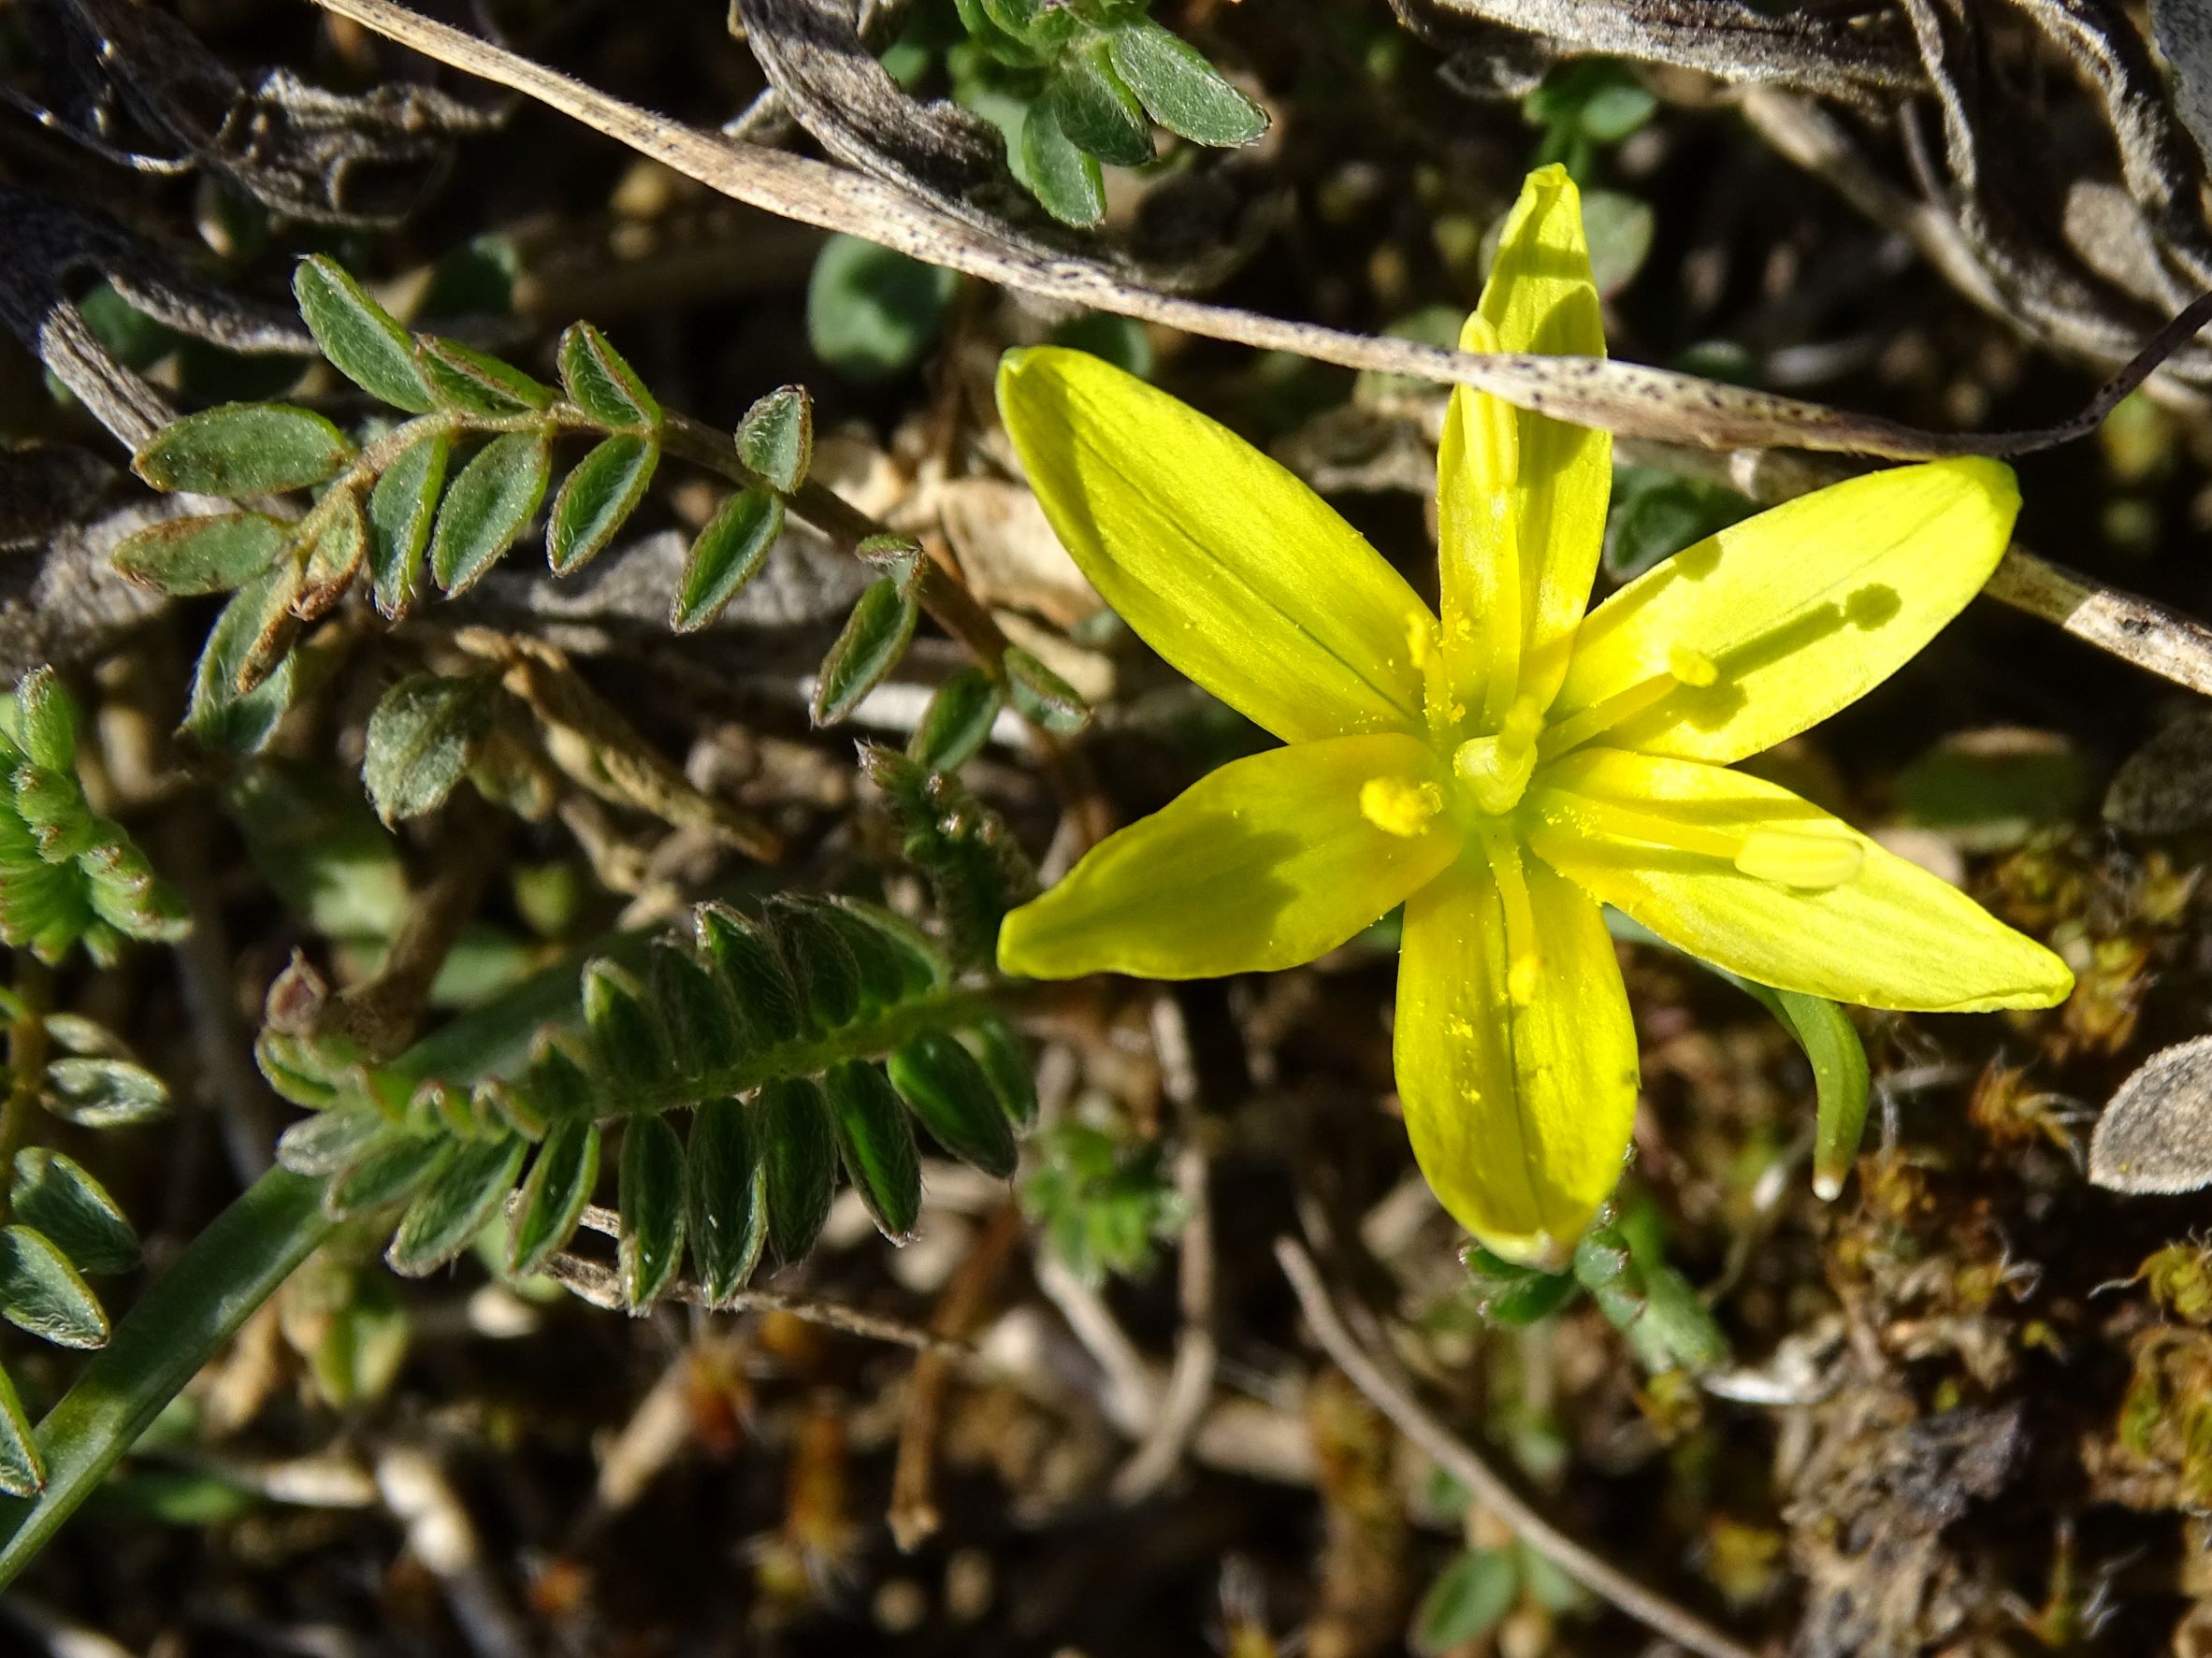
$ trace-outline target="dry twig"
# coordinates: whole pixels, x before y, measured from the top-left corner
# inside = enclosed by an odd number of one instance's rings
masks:
[[[1405,1383],[1391,1375],[1357,1343],[1340,1317],[1308,1254],[1293,1239],[1278,1238],[1276,1254],[1321,1345],[1339,1369],[1410,1438],[1469,1492],[1480,1506],[1509,1526],[1518,1537],[1566,1575],[1657,1633],[1705,1658],[1757,1658],[1753,1651],[1630,1578],[1544,1519],[1484,1460],[1422,1406]]]

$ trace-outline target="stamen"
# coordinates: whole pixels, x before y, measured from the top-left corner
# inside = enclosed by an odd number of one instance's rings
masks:
[[[1747,835],[1732,862],[1743,873],[1782,886],[1814,891],[1832,889],[1853,879],[1865,860],[1861,843],[1837,835],[1777,829],[1757,829]]]
[[[1515,836],[1495,826],[1481,836],[1502,906],[1507,960],[1506,993],[1511,1006],[1525,1007],[1533,1002],[1540,982],[1542,967],[1534,912]]]
[[[1643,812],[1612,801],[1576,795],[1565,797],[1576,827],[1593,837],[1612,841],[1643,843],[1660,848],[1714,858],[1733,864],[1744,840],[1739,835]]]
[[[1577,828],[1586,834],[1610,841],[1640,843],[1658,848],[1724,860],[1746,876],[1800,890],[1826,891],[1852,880],[1864,862],[1864,843],[1846,835],[1816,829],[1760,828],[1740,834],[1692,824],[1588,797],[1569,796],[1562,801]]]
[[[1711,656],[1680,644],[1669,647],[1666,670],[1609,697],[1555,724],[1544,731],[1540,745],[1541,757],[1547,760],[1606,733],[1684,686],[1701,689],[1718,683],[1720,670]]]
[[[1443,808],[1442,792],[1433,782],[1413,783],[1401,778],[1379,777],[1363,783],[1358,798],[1362,817],[1386,833],[1407,840],[1420,836]]]

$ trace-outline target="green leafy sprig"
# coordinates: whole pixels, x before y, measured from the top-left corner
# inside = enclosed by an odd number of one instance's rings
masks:
[[[51,668],[40,668],[21,680],[11,699],[0,700],[0,943],[31,950],[42,962],[57,963],[79,944],[99,965],[112,964],[125,939],[173,941],[188,927],[181,899],[155,876],[143,852],[121,826],[92,810],[78,776],[76,759],[78,716],[73,702]]]
[[[1266,111],[1222,75],[1201,52],[1148,16],[1149,0],[955,0],[970,43],[951,60],[957,94],[1000,122],[1007,132],[1010,164],[1017,177],[1057,219],[1078,226],[1097,223],[1106,210],[1102,165],[1139,167],[1155,160],[1155,124],[1193,143],[1220,148],[1249,146],[1266,131]]]
[[[363,580],[382,614],[398,621],[419,604],[426,579],[448,595],[465,592],[512,550],[543,510],[546,555],[556,575],[573,574],[604,550],[643,502],[665,454],[718,474],[738,486],[694,539],[671,603],[670,627],[684,633],[708,626],[761,569],[794,505],[878,568],[821,671],[814,715],[824,724],[843,717],[897,664],[927,602],[978,652],[994,676],[1011,676],[995,626],[906,539],[889,535],[808,478],[813,451],[811,403],[802,387],[785,386],[758,400],[731,437],[664,409],[606,338],[586,322],[571,325],[558,341],[558,388],[457,340],[409,332],[338,265],[318,255],[300,264],[294,287],[303,316],[326,357],[349,380],[407,418],[357,442],[319,412],[284,404],[234,403],[188,415],[166,427],[136,457],[137,471],[154,487],[232,498],[240,511],[170,520],[124,539],[114,559],[128,577],[174,596],[230,592],[196,670],[188,728],[208,745],[251,751],[266,742],[291,696],[292,647],[304,625],[324,616]],[[556,447],[573,439],[589,446],[554,490]],[[317,492],[303,514],[286,520],[268,498],[302,489]]]
[[[128,939],[174,940],[188,929],[184,907],[123,827],[92,810],[77,771],[77,709],[51,668],[24,676],[0,709],[0,939],[21,950],[14,988],[0,990],[7,1059],[0,1068],[0,1165],[9,1182],[0,1195],[0,1318],[48,1342],[78,1349],[103,1347],[111,1333],[108,1315],[86,1277],[128,1271],[140,1256],[136,1231],[103,1185],[74,1159],[38,1143],[42,1115],[96,1131],[140,1122],[166,1109],[167,1092],[160,1078],[132,1061],[117,1039],[90,1020],[53,1009],[51,967],[80,944],[95,963],[110,964]],[[0,1369],[0,1492],[24,1496],[43,1488],[47,1471],[13,1381]]]
[[[1678,1369],[1702,1372],[1727,1361],[1729,1351],[1724,1335],[1688,1280],[1666,1260],[1655,1211],[1647,1203],[1619,1219],[1607,1215],[1580,1241],[1568,1271],[1552,1274],[1505,1262],[1478,1244],[1469,1245],[1466,1255],[1478,1313],[1487,1323],[1524,1326],[1562,1309],[1579,1295],[1586,1293],[1611,1323],[1622,1332],[1644,1366],[1655,1374]]]
[[[601,957],[585,966],[573,1025],[542,1031],[526,1065],[464,1089],[402,1066],[369,1067],[302,1038],[266,1031],[256,1051],[278,1091],[316,1113],[286,1132],[278,1152],[286,1168],[324,1180],[324,1207],[333,1218],[399,1211],[387,1259],[401,1273],[425,1274],[452,1260],[504,1209],[510,1216],[504,1264],[518,1276],[540,1271],[572,1239],[600,1175],[607,1134],[615,1131],[620,1280],[628,1305],[642,1309],[670,1290],[689,1254],[705,1302],[722,1305],[743,1290],[764,1254],[787,1262],[806,1254],[825,1220],[840,1164],[887,1236],[904,1242],[918,1224],[921,1191],[916,1124],[949,1154],[1000,1178],[1014,1171],[1017,1130],[1034,1118],[1035,1101],[1018,1040],[999,1014],[1005,986],[960,981],[924,936],[887,912],[854,901],[779,896],[758,917],[717,903],[698,908],[688,936],[659,939],[627,961]],[[685,1135],[670,1119],[688,1114]]]

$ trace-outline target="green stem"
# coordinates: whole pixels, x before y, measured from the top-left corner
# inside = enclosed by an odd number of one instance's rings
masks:
[[[48,1467],[47,1485],[36,1499],[0,1499],[0,1590],[11,1583],[179,1391],[334,1229],[320,1208],[321,1184],[276,1168],[261,1177],[193,1241],[118,1326],[108,1346],[91,1360],[76,1383],[38,1426],[36,1437]]]
[[[830,1031],[773,1045],[736,1063],[701,1074],[657,1081],[626,1095],[618,1116],[649,1116],[744,1094],[779,1078],[817,1075],[848,1060],[884,1058],[924,1030],[966,1025],[991,1014],[1005,1012],[1033,988],[996,980],[978,985],[948,986],[890,1006]]]

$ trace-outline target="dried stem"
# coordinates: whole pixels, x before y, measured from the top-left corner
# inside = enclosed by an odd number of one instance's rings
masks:
[[[936,1342],[916,1362],[908,1379],[905,1406],[894,1466],[891,1500],[886,1520],[901,1550],[911,1551],[937,1531],[939,1519],[933,1493],[937,1442],[956,1356],[966,1352],[965,1340],[980,1323],[985,1307],[1025,1231],[1019,1206],[1008,1201],[996,1211],[946,1290],[931,1320]]]
[[[1184,1218],[1178,1243],[1178,1299],[1181,1321],[1167,1379],[1142,1443],[1116,1477],[1113,1493],[1125,1503],[1140,1500],[1164,1485],[1181,1463],[1212,1398],[1220,1353],[1215,1331],[1216,1263],[1208,1183],[1209,1166],[1202,1135],[1195,1068],[1182,1010],[1170,988],[1154,996],[1149,1022],[1165,1093],[1176,1109],[1178,1143],[1174,1164],[1175,1181]]]
[[[374,1061],[396,1056],[416,1034],[433,986],[505,849],[504,818],[458,803],[440,847],[439,872],[426,887],[412,894],[404,920],[375,974],[339,992],[322,1006],[315,1022],[317,1035],[340,1035]]]
[[[1543,1519],[1490,1464],[1419,1404],[1406,1384],[1389,1374],[1351,1334],[1305,1248],[1288,1237],[1277,1239],[1276,1255],[1318,1340],[1332,1361],[1398,1428],[1471,1493],[1478,1504],[1511,1528],[1521,1540],[1574,1580],[1660,1635],[1706,1658],[1757,1658],[1753,1651],[1632,1579]]]
[[[850,1335],[910,1348],[923,1353],[965,1357],[970,1350],[964,1342],[935,1334],[901,1320],[817,1299],[776,1291],[747,1290],[719,1303],[712,1301],[701,1286],[679,1278],[666,1290],[664,1298],[712,1311],[737,1313],[779,1312]],[[625,1299],[618,1278],[611,1267],[565,1252],[550,1259],[544,1273],[580,1298],[607,1310],[637,1312]],[[619,1220],[610,1210],[587,1208],[583,1222],[588,1229],[615,1235]]]

